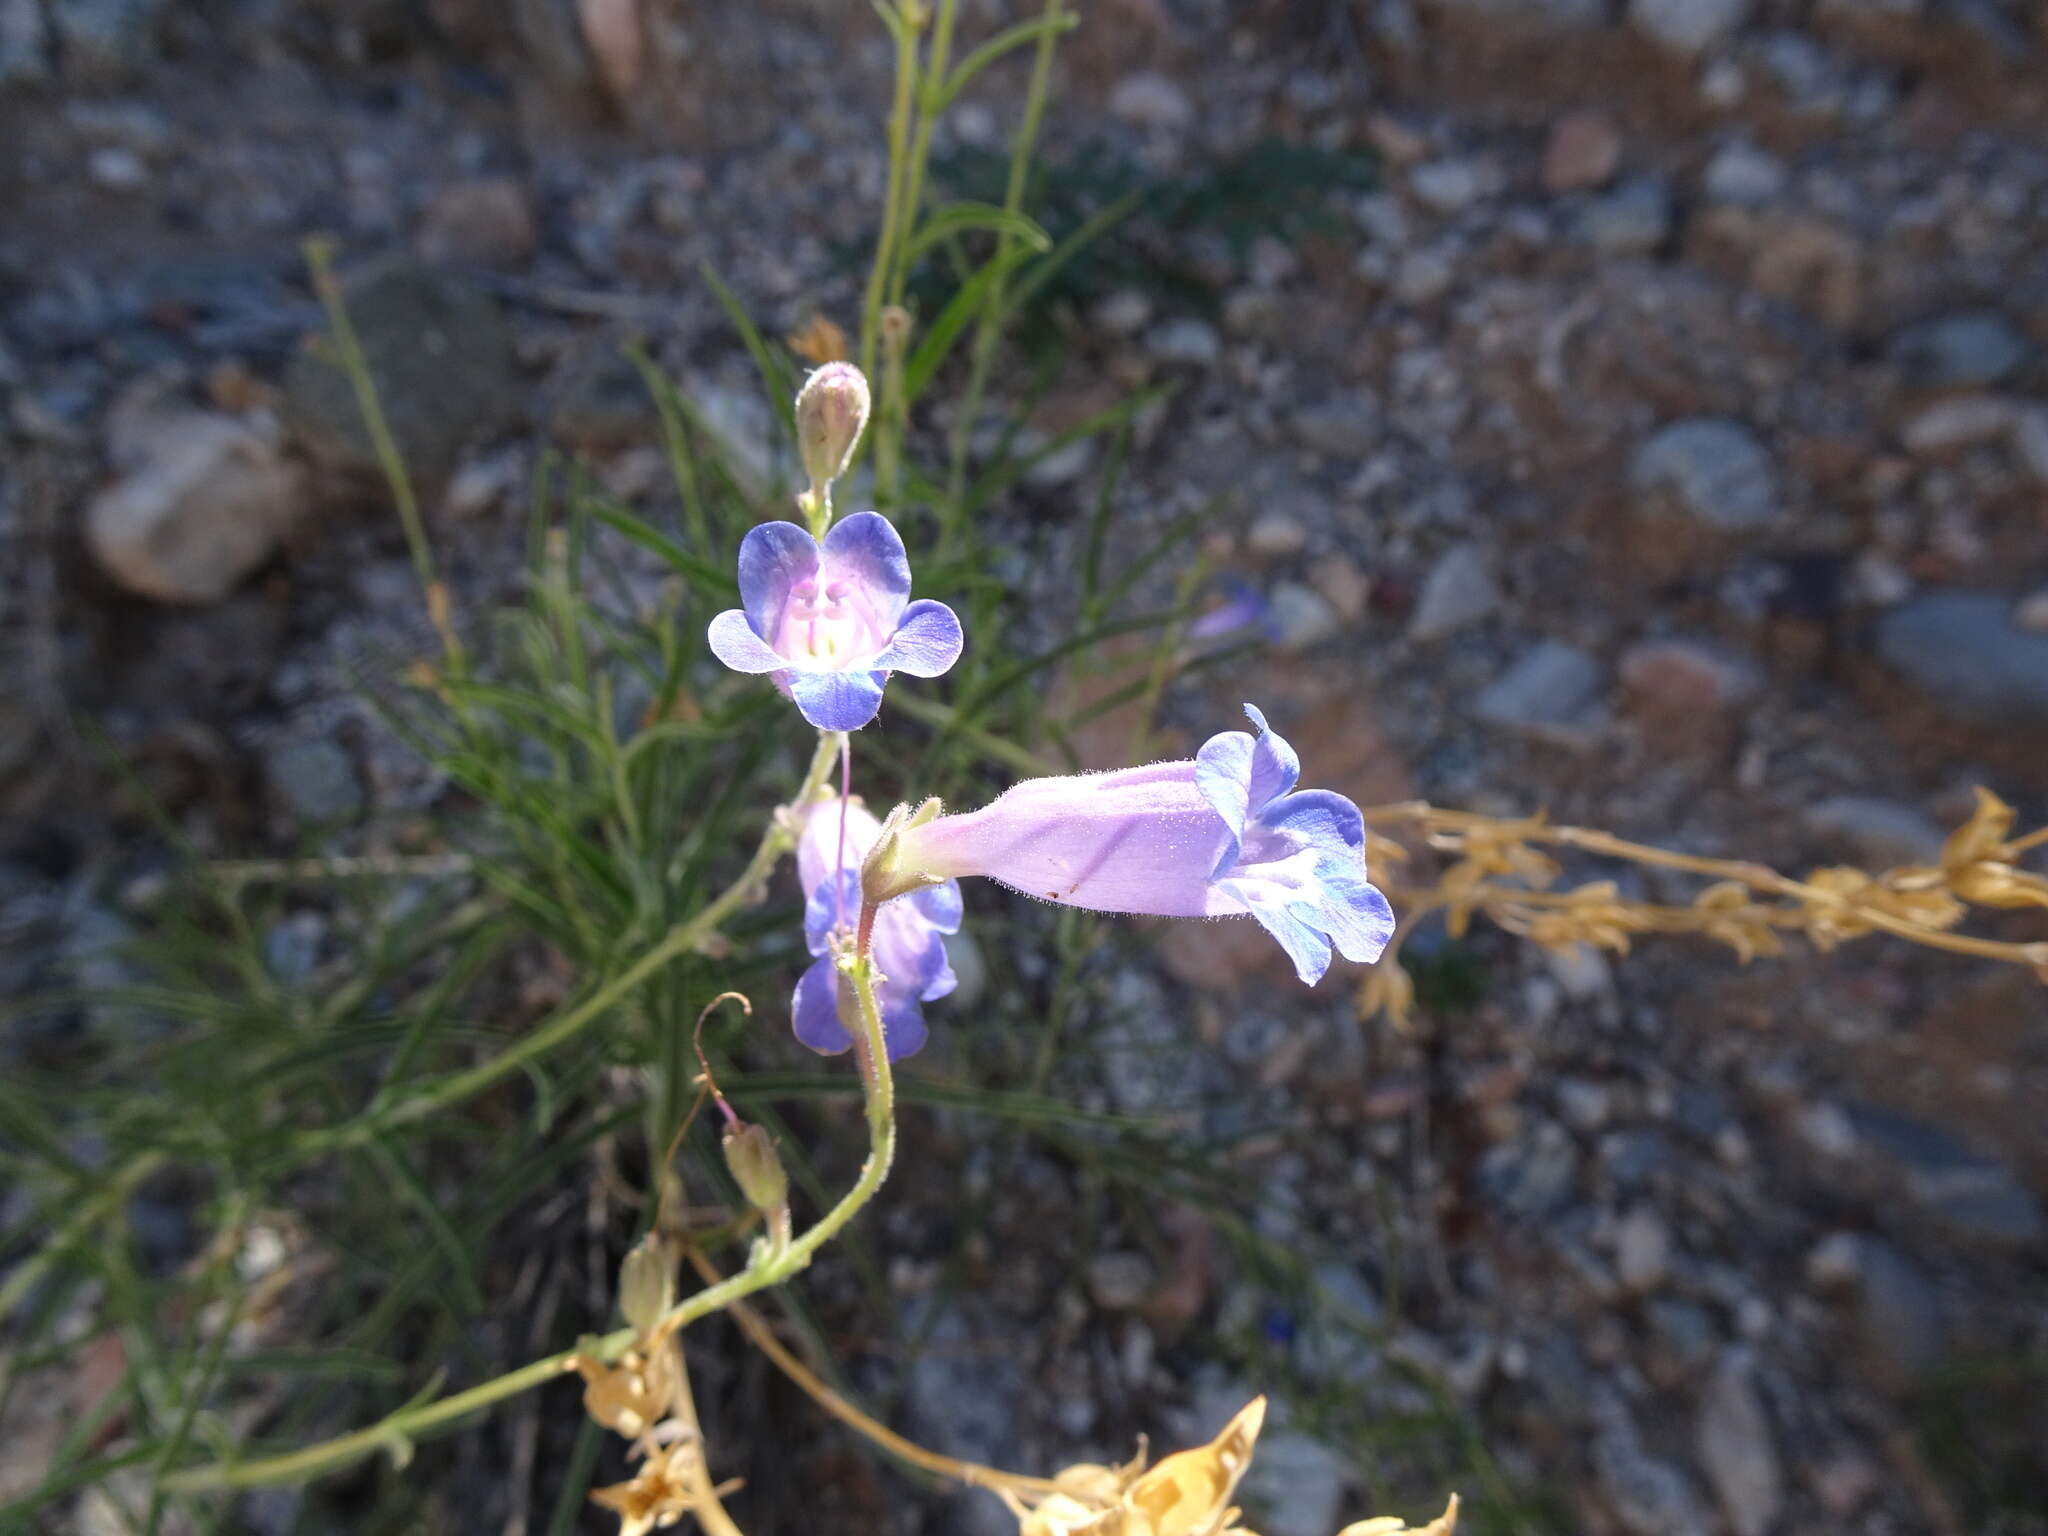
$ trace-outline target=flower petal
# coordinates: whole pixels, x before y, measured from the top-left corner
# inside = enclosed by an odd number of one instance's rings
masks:
[[[1024,780],[977,812],[942,817],[900,833],[896,853],[899,866],[943,878],[980,875],[1042,899],[1092,910],[1170,916],[1197,916],[1205,913],[1210,877],[1230,832],[1195,786],[1196,764],[1185,760],[1113,772]]]
[[[939,885],[923,887],[906,898],[939,933],[950,934],[958,931],[964,917],[964,904],[957,880],[948,880]]]
[[[1314,986],[1326,972],[1331,960],[1331,946],[1327,938],[1306,923],[1291,910],[1277,905],[1247,903],[1247,910],[1281,945],[1295,966],[1299,979],[1306,985]]]
[[[871,633],[880,636],[892,634],[905,608],[912,585],[911,571],[901,537],[887,519],[873,511],[863,511],[840,520],[828,532],[821,547],[820,578],[828,588],[844,581],[851,587],[845,598],[862,609],[872,626]]]
[[[801,1043],[822,1054],[839,1054],[851,1048],[852,1039],[839,1018],[837,1003],[837,974],[833,960],[828,956],[816,960],[800,977],[793,996],[792,1019],[795,1034]]]
[[[712,652],[724,665],[738,672],[755,674],[771,672],[788,665],[755,631],[747,614],[738,608],[719,613],[708,626],[707,637]]]
[[[842,818],[844,831],[843,857],[845,868],[857,870],[879,835],[880,823],[857,796],[846,802],[834,793],[795,810],[802,821],[795,854],[802,890],[812,892],[840,866]]]
[[[1347,960],[1370,963],[1378,960],[1395,929],[1396,921],[1389,901],[1383,893],[1365,881],[1330,876],[1323,881],[1323,898],[1316,920]]]
[[[928,975],[918,996],[921,1001],[933,1001],[951,994],[958,987],[958,978],[950,963],[950,956],[942,940],[934,935],[931,953],[937,964],[928,967]]]
[[[1249,786],[1251,814],[1256,814],[1278,797],[1292,790],[1299,778],[1300,764],[1298,755],[1286,739],[1270,729],[1261,711],[1251,703],[1244,703],[1244,711],[1257,728],[1258,734],[1253,753]]]
[[[813,956],[825,954],[830,931],[843,924],[850,930],[857,921],[862,903],[858,868],[850,867],[839,872],[837,897],[835,901],[834,882],[829,873],[817,882],[806,902],[804,923],[807,945]]]
[[[816,729],[831,731],[853,731],[874,720],[883,697],[882,674],[859,670],[826,672],[792,671],[789,678],[790,693],[804,719]]]
[[[959,619],[949,607],[934,600],[924,599],[910,604],[903,612],[894,636],[871,663],[878,668],[904,671],[914,676],[930,678],[942,675],[957,661],[964,647],[964,636]]]
[[[919,1007],[915,1001],[904,999],[885,1006],[881,1010],[887,1056],[891,1062],[901,1061],[922,1049],[928,1038],[928,1030]]]
[[[783,520],[759,525],[750,530],[740,545],[737,572],[743,608],[756,636],[772,636],[779,633],[783,611],[793,584],[816,576],[820,563],[820,547],[803,528]]]
[[[1229,835],[1217,858],[1211,877],[1219,877],[1238,861],[1245,824],[1251,808],[1250,787],[1253,770],[1254,739],[1246,733],[1232,731],[1213,736],[1199,749],[1194,766],[1194,782],[1201,796],[1221,818]]]
[[[1364,826],[1361,813],[1350,799],[1329,790],[1308,790],[1282,796],[1268,804],[1256,819],[1261,825],[1285,833],[1296,846],[1310,846],[1329,857],[1346,860],[1363,873]]]

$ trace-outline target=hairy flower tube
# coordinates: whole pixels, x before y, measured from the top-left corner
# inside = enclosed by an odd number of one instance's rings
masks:
[[[1048,901],[1105,912],[1178,916],[1251,916],[1280,942],[1306,985],[1321,979],[1335,950],[1354,962],[1377,960],[1394,930],[1394,917],[1386,897],[1366,880],[1364,823],[1357,807],[1343,796],[1324,790],[1295,791],[1299,757],[1254,706],[1244,706],[1259,733],[1223,732],[1205,743],[1194,759],[1104,773],[1034,779],[1016,785],[981,810],[959,816],[911,816],[892,831],[869,873],[871,889],[907,888],[918,880],[984,876]]]
[[[964,647],[961,625],[950,607],[928,599],[910,602],[911,574],[902,539],[886,519],[870,510],[840,520],[820,542],[795,524],[778,521],[754,527],[741,542],[737,574],[743,607],[717,614],[707,630],[711,649],[725,665],[743,673],[769,674],[812,726],[825,731],[853,731],[871,722],[878,711],[889,672],[899,670],[923,677],[938,677],[950,668]]]
[[[859,867],[881,833],[878,821],[858,800],[834,796],[813,802],[805,811],[796,851],[799,876],[806,892],[805,935],[814,962],[797,982],[791,1013],[799,1041],[820,1053],[837,1054],[851,1047],[850,1004],[844,1018],[834,952],[852,944],[861,904]],[[943,936],[959,931],[963,909],[958,884],[948,880],[884,902],[877,911],[869,952],[879,972],[877,994],[889,1059],[897,1061],[918,1051],[929,1036],[920,1005],[951,993],[958,982],[948,960]],[[844,864],[840,863],[841,807],[844,811]]]

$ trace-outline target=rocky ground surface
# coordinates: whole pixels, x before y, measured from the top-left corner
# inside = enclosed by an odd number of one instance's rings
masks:
[[[2040,822],[2048,786],[2048,20],[2002,0],[1361,0],[1360,5],[1104,0],[1067,48],[1049,163],[1096,145],[1141,176],[1192,179],[1274,137],[1312,152],[1313,220],[1181,230],[1164,277],[1110,264],[1037,321],[1069,354],[1032,425],[1050,434],[1147,381],[1177,386],[1142,423],[1124,494],[1128,540],[1213,502],[1209,548],[1267,621],[1267,651],[1171,709],[1196,739],[1247,695],[1291,728],[1315,779],[1377,802],[1412,794],[1784,867],[1923,860],[1985,782]],[[1210,1432],[1258,1383],[1282,1399],[1251,1490],[1270,1536],[1327,1536],[1378,1489],[1416,1499],[1437,1458],[1387,1425],[1469,1424],[1533,1527],[1620,1533],[2044,1530],[2048,995],[2021,976],[1878,944],[1750,967],[1674,942],[1617,962],[1423,934],[1410,955],[1485,969],[1476,1001],[1404,1035],[1358,1020],[1342,979],[1297,998],[1211,932],[1131,961],[1052,1085],[1089,1107],[1182,1117],[1255,1197],[1257,1235],[1313,1260],[1313,1307],[1253,1280],[1190,1206],[1073,1231],[1074,1170],[1039,1153],[1001,1160],[944,1117],[914,1132],[930,1167],[964,1168],[992,1241],[958,1252],[944,1186],[912,1182],[884,1218],[894,1283],[926,1339],[913,1367],[861,1369],[910,1430],[949,1451],[1035,1469]],[[711,262],[773,334],[825,313],[850,326],[882,173],[888,49],[879,27],[787,0],[727,25],[674,6],[483,5],[0,0],[0,525],[6,541],[0,914],[10,989],[96,951],[140,858],[76,721],[93,720],[202,852],[296,847],[319,828],[355,847],[444,794],[358,700],[355,679],[402,666],[430,637],[346,393],[303,346],[317,319],[298,245],[331,234],[401,442],[469,612],[510,592],[523,550],[521,488],[543,444],[586,455],[619,496],[662,507],[658,426],[617,343],[646,334],[748,470],[767,453],[766,405],[697,268]],[[830,1486],[850,1529],[1000,1529],[993,1503],[906,1504],[890,1477],[821,1440],[795,1473],[757,1447],[753,1483]],[[1046,461],[1000,515],[1056,529],[1093,488],[1094,453]],[[1019,80],[999,72],[940,129],[944,167],[1002,145]],[[1019,572],[1056,602],[1068,572]],[[967,6],[983,29],[1016,7]]]

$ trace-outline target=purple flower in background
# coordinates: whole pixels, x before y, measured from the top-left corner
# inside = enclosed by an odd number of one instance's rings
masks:
[[[1390,904],[1366,879],[1364,821],[1353,802],[1329,790],[1294,791],[1300,764],[1293,750],[1249,704],[1245,708],[1259,733],[1225,732],[1207,741],[1194,759],[1106,773],[1025,780],[974,814],[939,817],[898,833],[892,866],[934,877],[987,876],[1033,896],[1097,911],[1175,916],[1250,915],[1280,942],[1307,985],[1322,978],[1334,949],[1355,962],[1377,960],[1395,928]]]
[[[795,524],[777,521],[757,526],[742,540],[737,573],[743,607],[721,613],[709,624],[709,646],[723,663],[739,672],[769,674],[811,725],[821,730],[852,731],[868,724],[878,712],[888,672],[899,669],[924,678],[942,675],[957,659],[963,647],[962,627],[950,607],[932,600],[909,601],[911,574],[901,537],[887,520],[875,512],[859,512],[836,523],[820,543]]]
[[[836,796],[814,802],[805,812],[797,848],[798,875],[807,894],[805,932],[809,952],[816,958],[797,983],[791,1015],[799,1041],[822,1054],[837,1054],[850,1048],[854,1037],[840,1015],[833,937],[850,943],[861,905],[859,866],[879,836],[880,824],[857,800],[842,801]],[[957,984],[942,937],[959,931],[963,907],[957,883],[949,881],[884,902],[877,911],[870,951],[881,978],[876,990],[890,1060],[899,1060],[917,1052],[928,1038],[920,1004],[952,993]],[[842,802],[845,808],[844,869],[838,863]]]

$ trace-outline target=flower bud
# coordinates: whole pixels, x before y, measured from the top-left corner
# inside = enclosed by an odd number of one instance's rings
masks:
[[[821,487],[840,477],[845,472],[866,423],[871,405],[868,383],[858,368],[847,362],[832,362],[811,373],[795,401],[796,430],[802,462],[814,488]]]
[[[626,1321],[643,1333],[654,1327],[675,1303],[675,1278],[678,1258],[673,1240],[651,1231],[629,1251],[622,1263],[619,1281],[619,1308]]]
[[[728,1127],[722,1139],[722,1148],[729,1172],[751,1205],[763,1214],[772,1215],[786,1208],[788,1196],[787,1175],[765,1129],[758,1124],[741,1123]]]
[[[908,865],[901,856],[900,840],[903,834],[932,822],[942,814],[943,804],[934,796],[914,808],[900,803],[884,822],[860,868],[862,900],[873,907],[910,892],[943,884],[946,877],[927,873]]]

